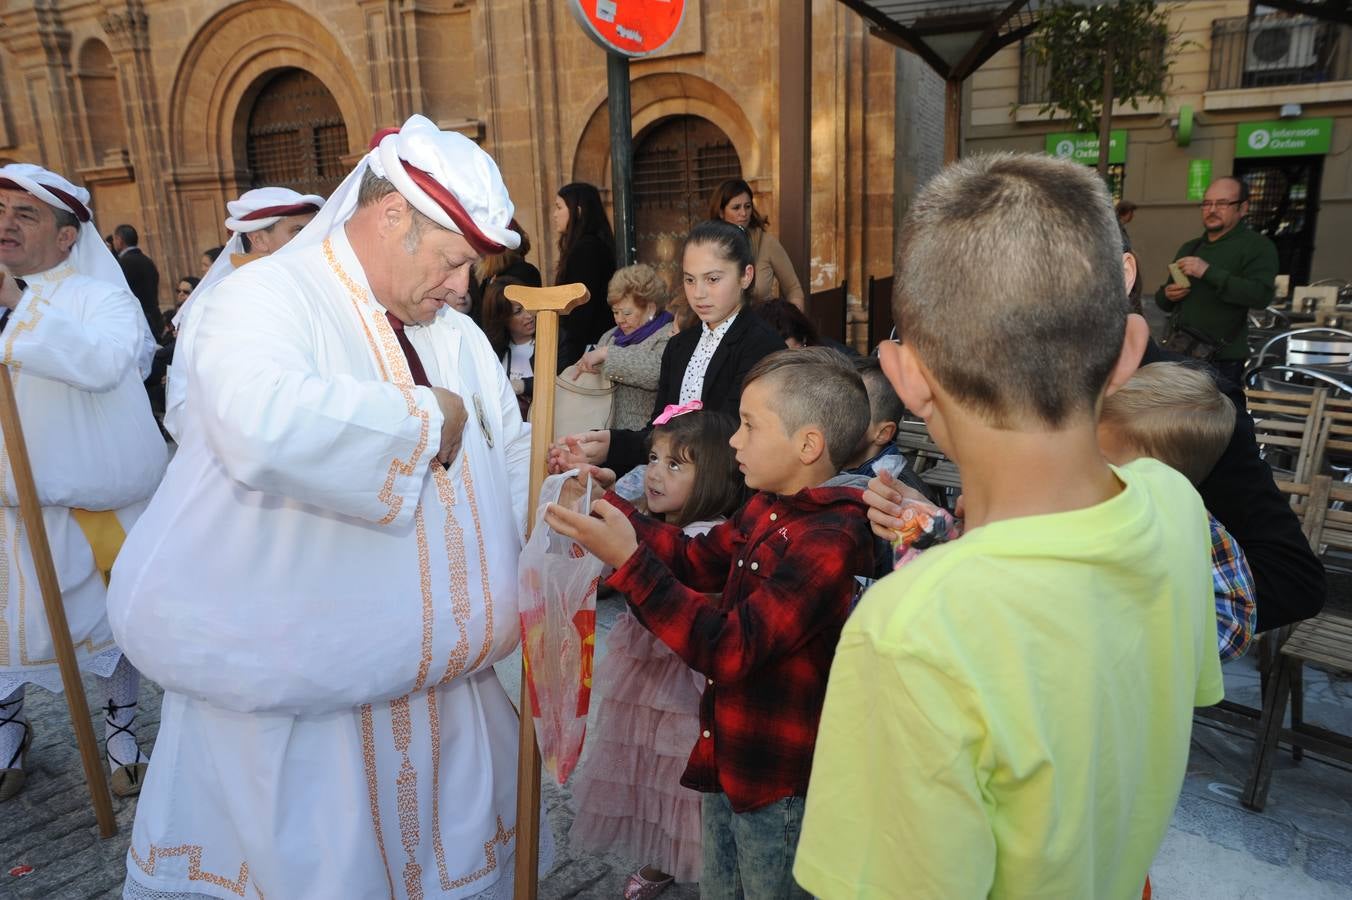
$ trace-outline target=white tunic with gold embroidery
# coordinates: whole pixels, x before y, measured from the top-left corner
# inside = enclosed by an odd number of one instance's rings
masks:
[[[434,464],[442,420],[432,391],[414,385],[395,337],[340,227],[323,244],[253,263],[198,299],[181,448],[119,559],[109,600],[110,620],[130,659],[166,689],[161,728],[138,809],[128,861],[127,895],[298,898],[471,897],[494,893],[514,854],[517,717],[491,666],[517,644],[516,568],[526,501],[529,434],[503,370],[472,320],[445,308],[431,325],[407,329],[431,382],[461,395],[470,414],[460,453],[448,470]]]
[[[70,630],[82,668],[100,675],[110,674],[120,656],[106,618],[104,580],[96,568],[90,543],[70,512],[72,508],[113,512],[124,530],[129,530],[163,475],[167,452],[152,415],[138,368],[145,328],[139,303],[125,288],[80,275],[66,262],[46,272],[25,277],[28,286],[0,335],[3,363],[9,368]],[[34,683],[57,692],[62,688],[33,562],[31,542],[21,519],[9,452],[0,435],[0,698],[22,683]]]

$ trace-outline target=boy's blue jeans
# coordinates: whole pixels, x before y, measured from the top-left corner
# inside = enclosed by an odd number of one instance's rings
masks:
[[[700,885],[701,900],[794,900],[811,897],[793,881],[792,870],[804,809],[804,797],[789,797],[747,813],[736,814],[724,793],[705,793],[702,798],[703,867]]]

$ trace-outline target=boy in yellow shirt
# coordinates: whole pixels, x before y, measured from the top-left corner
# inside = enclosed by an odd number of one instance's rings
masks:
[[[797,882],[818,897],[1137,899],[1167,827],[1185,774],[1193,706],[1214,704],[1223,696],[1212,603],[1207,513],[1186,477],[1151,459],[1112,469],[1099,451],[1095,427],[1102,398],[1135,371],[1146,341],[1145,320],[1128,314],[1120,238],[1109,197],[1093,170],[1045,157],[1002,154],[964,160],[936,177],[917,200],[900,234],[895,309],[904,344],[883,344],[881,362],[907,407],[926,419],[933,437],[963,472],[967,532],[961,539],[932,549],[870,590],[842,633],[830,677],[794,872]]]

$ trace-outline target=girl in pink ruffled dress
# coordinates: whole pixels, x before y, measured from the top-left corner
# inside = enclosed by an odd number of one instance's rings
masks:
[[[574,849],[611,852],[650,862],[629,876],[622,895],[628,900],[648,900],[675,881],[698,882],[702,864],[700,793],[681,786],[680,779],[699,734],[699,705],[704,679],[639,623],[627,607],[609,631],[606,652],[595,668],[593,697],[600,696],[595,723],[587,738],[588,752],[573,780],[572,790],[577,810],[569,837]],[[672,408],[655,422],[644,480],[644,504],[648,513],[680,526],[690,535],[702,535],[741,506],[747,495],[729,440],[739,424],[725,413]]]

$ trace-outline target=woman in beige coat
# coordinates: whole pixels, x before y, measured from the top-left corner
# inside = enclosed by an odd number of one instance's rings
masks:
[[[668,288],[655,269],[643,263],[623,268],[614,274],[608,285],[607,297],[616,325],[601,336],[595,348],[584,354],[577,364],[580,371],[602,374],[615,384],[609,428],[638,431],[648,426],[654,405],[664,351],[673,331],[673,316],[664,310]]]
[[[716,189],[711,199],[710,218],[722,220],[741,228],[746,232],[752,247],[755,269],[755,277],[751,289],[753,302],[761,302],[778,297],[790,302],[801,310],[805,309],[805,294],[784,247],[767,229],[768,221],[755,210],[751,188],[743,179],[732,179],[724,182]]]

